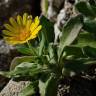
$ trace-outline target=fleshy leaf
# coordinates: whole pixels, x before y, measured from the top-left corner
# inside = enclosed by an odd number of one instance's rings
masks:
[[[52,76],[51,76],[45,81],[47,82],[42,82],[44,81],[39,80],[39,87],[40,95],[43,96],[57,96],[57,82],[56,78],[55,78]]]
[[[80,20],[81,16],[77,16],[72,18],[65,24],[67,25],[64,25],[62,32],[62,37],[61,35],[60,42],[58,51],[58,55],[59,61],[63,53],[65,47],[73,43],[73,42],[77,37],[82,27],[81,18]]]
[[[34,56],[23,56],[21,57],[15,57],[12,61],[10,66],[10,70],[13,70],[15,67],[23,62],[32,62],[37,60],[34,60],[38,57]]]
[[[54,26],[53,25],[46,17],[42,16],[41,16],[40,20],[42,27],[42,29],[39,36],[40,41],[39,54],[40,56],[42,54],[44,47],[49,46],[47,45],[51,42],[54,42],[54,36],[55,38],[54,30]]]
[[[95,17],[96,15],[96,14],[93,9],[89,2],[87,1],[82,1],[78,2],[75,6],[78,10],[79,12],[88,17]]]

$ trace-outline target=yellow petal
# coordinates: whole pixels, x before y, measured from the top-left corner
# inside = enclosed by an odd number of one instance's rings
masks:
[[[42,26],[40,24],[32,33],[33,36],[37,35],[40,30],[41,30]]]
[[[35,24],[38,25],[39,25],[40,21],[38,16],[36,16],[34,22],[35,20]]]
[[[10,31],[13,32],[17,31],[12,27],[12,26],[8,24],[4,24],[4,27]]]
[[[26,28],[28,32],[29,29],[30,31],[30,25],[31,27],[32,20],[27,20]]]
[[[18,44],[18,41],[15,41],[14,38],[10,37],[4,37],[4,40],[9,44],[14,45]]]
[[[27,40],[23,40],[25,41],[21,41],[17,44],[23,44],[29,41]]]
[[[26,25],[27,21],[28,15],[27,13],[24,13],[23,18],[23,25]]]
[[[22,22],[23,24],[22,19],[22,18],[19,14],[17,17],[17,23],[22,26]]]
[[[15,34],[7,30],[3,30],[3,34],[9,36],[14,36]]]
[[[41,25],[39,26],[32,32],[31,33],[30,37],[28,38],[29,40],[32,39],[36,38],[39,31],[41,30],[42,26]]]
[[[17,28],[18,25],[14,18],[11,17],[9,20],[12,26],[16,28]]]
[[[35,26],[34,27],[35,23],[33,22],[32,21],[30,28],[31,32],[33,30]]]
[[[38,17],[39,16],[35,17],[35,19],[33,23],[31,25],[30,30],[33,31],[36,29],[40,22]]]
[[[33,39],[37,37],[37,35],[32,36],[32,34],[30,37],[25,40],[27,41]]]

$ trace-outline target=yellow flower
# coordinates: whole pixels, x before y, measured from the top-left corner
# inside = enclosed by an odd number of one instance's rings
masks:
[[[40,21],[37,15],[37,18],[36,16],[33,22],[32,17],[30,14],[29,17],[27,13],[24,13],[23,17],[22,17],[19,15],[18,14],[16,21],[15,19],[11,17],[9,20],[10,24],[4,24],[4,25],[6,29],[7,30],[3,30],[4,38],[7,43],[12,44],[12,45],[25,43],[32,39],[36,38],[39,31],[40,31],[42,27],[43,26],[39,25]]]

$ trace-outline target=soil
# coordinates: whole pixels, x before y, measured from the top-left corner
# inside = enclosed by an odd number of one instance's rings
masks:
[[[88,80],[88,79],[77,76],[76,76],[72,78],[68,78],[64,80],[63,80],[59,86],[60,86],[58,90],[58,96],[96,96],[96,90],[95,92],[96,86],[96,80]]]
[[[92,65],[88,71],[77,75],[72,77],[67,77],[63,79],[65,80],[61,80],[59,85],[58,88],[58,96],[96,96],[96,90],[95,92],[96,88],[96,65]]]

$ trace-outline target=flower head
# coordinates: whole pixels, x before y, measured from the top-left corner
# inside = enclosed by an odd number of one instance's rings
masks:
[[[39,31],[40,31],[42,27],[43,26],[39,25],[40,21],[37,15],[37,18],[36,16],[33,22],[32,17],[30,14],[29,17],[27,13],[24,13],[22,18],[20,15],[18,15],[16,21],[12,16],[9,20],[10,24],[4,24],[4,25],[6,29],[7,30],[3,30],[4,37],[5,41],[9,43],[9,44],[13,44],[12,45],[25,43],[32,39],[36,38]]]

